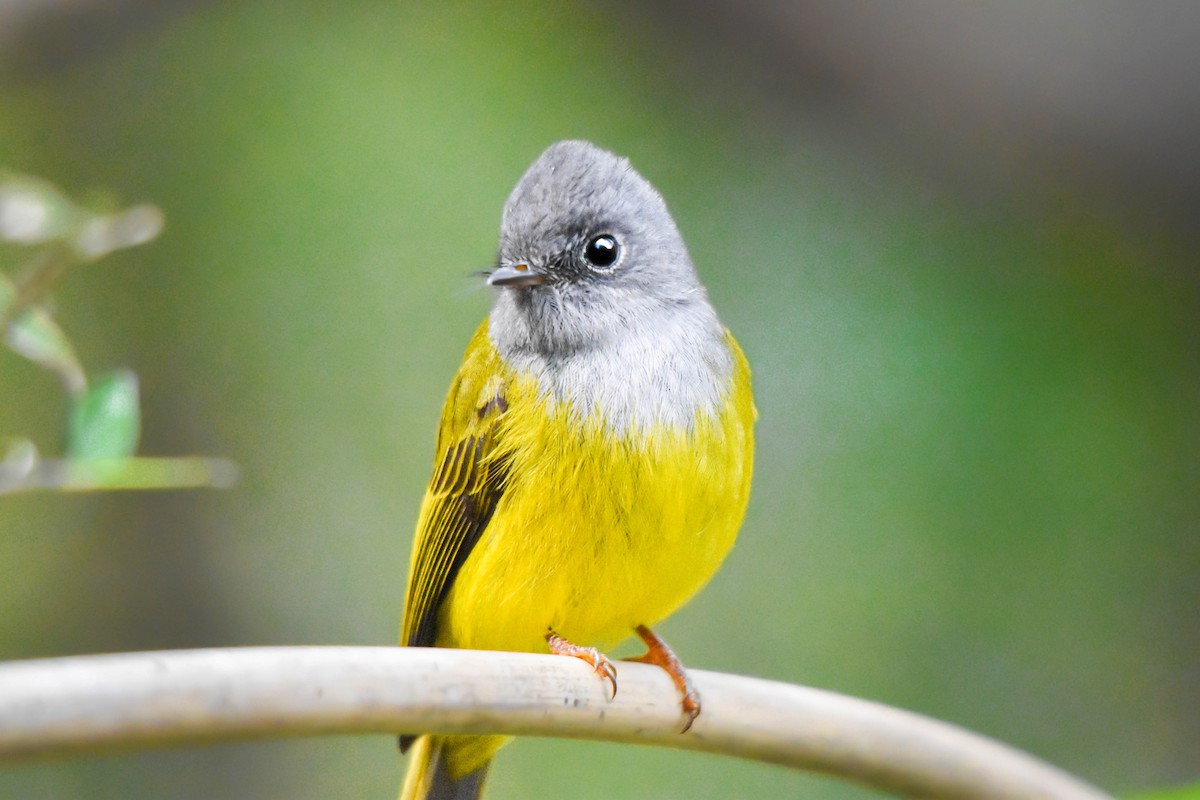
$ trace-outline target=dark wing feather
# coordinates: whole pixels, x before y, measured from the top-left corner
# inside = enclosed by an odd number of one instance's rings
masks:
[[[455,577],[488,524],[504,489],[506,464],[497,451],[501,419],[507,408],[503,384],[497,379],[482,381],[468,377],[473,359],[469,358],[451,390],[444,413],[439,442],[441,454],[422,507],[413,554],[400,643],[411,646],[433,646],[436,642],[438,613]],[[482,396],[478,390],[482,382],[490,392]]]
[[[456,575],[489,522],[502,492],[504,471],[502,463],[493,458],[495,430],[463,439],[447,450],[435,474],[427,504],[431,504],[420,544],[415,554],[402,634],[402,643],[411,646],[434,646],[438,610]]]

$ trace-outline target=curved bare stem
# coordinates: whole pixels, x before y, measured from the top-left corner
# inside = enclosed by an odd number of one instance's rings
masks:
[[[265,647],[97,655],[0,663],[0,761],[237,738],[342,733],[461,732],[590,738],[707,751],[816,771],[912,798],[1060,798],[1064,800],[1098,800],[1108,795],[1029,755],[963,729],[905,711],[812,688],[695,670],[688,671],[702,697],[703,710],[691,731],[680,735],[680,704],[670,677],[653,666],[621,662],[618,697],[609,701],[606,686],[579,660],[540,655],[417,648],[349,647]]]

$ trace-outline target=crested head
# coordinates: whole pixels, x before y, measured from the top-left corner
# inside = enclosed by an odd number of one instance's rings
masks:
[[[492,324],[510,325],[529,339],[528,343],[547,354],[597,346],[626,326],[654,323],[655,319],[693,307],[702,314],[708,303],[682,239],[661,195],[623,158],[584,141],[561,141],[548,148],[528,169],[511,194],[503,211],[497,266],[490,282],[499,286]]]
[[[683,241],[661,195],[624,159],[584,141],[561,141],[549,147],[526,171],[504,206],[496,267],[488,280],[497,289],[488,331],[499,352],[513,365],[537,376],[546,390],[585,413],[599,409],[616,428],[664,422],[687,428],[695,412],[717,403],[732,364],[723,329],[708,301]]]

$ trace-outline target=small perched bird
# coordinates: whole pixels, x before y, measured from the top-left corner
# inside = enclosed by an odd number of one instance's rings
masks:
[[[486,280],[496,290],[491,313],[472,338],[447,396],[437,437],[433,476],[419,512],[401,634],[403,645],[556,653],[584,658],[616,692],[616,669],[601,652],[636,632],[650,648],[640,660],[665,668],[681,691],[684,731],[700,711],[700,700],[674,653],[649,629],[689,600],[714,574],[735,540],[749,495],[752,471],[754,407],[748,365],[738,344],[717,318],[663,198],[625,159],[583,141],[561,141],[548,148],[524,174],[504,206],[497,262]],[[401,748],[415,747],[401,797],[412,800],[479,798],[489,763],[505,736],[402,736]]]

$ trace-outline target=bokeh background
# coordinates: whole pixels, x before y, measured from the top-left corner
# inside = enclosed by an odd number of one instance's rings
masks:
[[[395,639],[413,520],[432,460],[432,436],[446,386],[490,298],[475,273],[492,261],[501,204],[523,169],[554,139],[583,136],[626,155],[666,196],[724,321],[738,334],[755,368],[760,440],[753,498],[738,546],[709,588],[661,629],[690,665],[810,684],[914,709],[1014,743],[1118,793],[1200,778],[1200,214],[1200,101],[1196,4],[725,2],[412,3],[11,2],[0,3],[0,165],[46,177],[76,195],[97,191],[163,207],[168,225],[160,240],[75,273],[56,294],[58,316],[92,372],[127,365],[142,377],[145,454],[207,453],[237,460],[242,480],[233,490],[87,496],[25,495],[0,499],[0,658],[241,644],[387,644]],[[24,766],[0,770],[0,796],[40,798],[391,798],[404,768],[389,736],[364,736],[218,746]],[[526,740],[502,752],[492,773],[492,797],[659,798],[864,797],[870,793],[821,778],[720,758],[581,742]],[[60,444],[66,405],[55,379],[7,352],[0,353],[0,436],[29,436],[50,453]]]

